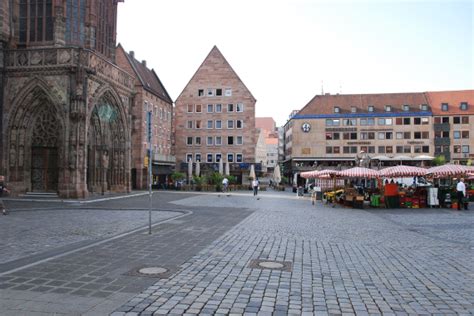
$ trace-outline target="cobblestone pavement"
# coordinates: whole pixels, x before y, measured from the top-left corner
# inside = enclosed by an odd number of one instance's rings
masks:
[[[26,246],[25,240],[36,238],[37,247],[42,248],[53,240],[57,246],[66,245],[46,254],[39,249],[37,254],[11,262],[1,254],[4,269],[0,273],[0,315],[107,315],[135,295],[155,283],[158,277],[168,277],[178,271],[179,267],[251,213],[246,209],[209,207],[184,207],[168,204],[172,200],[186,198],[189,194],[170,194],[162,193],[154,195],[154,208],[169,210],[164,212],[154,212],[155,220],[170,218],[153,227],[153,234],[149,236],[147,228],[85,245],[67,234],[69,228],[85,229],[82,225],[87,226],[87,236],[93,240],[107,232],[119,233],[136,225],[143,226],[143,220],[149,213],[143,210],[126,211],[126,209],[145,207],[148,202],[146,196],[120,200],[104,201],[94,204],[95,210],[78,208],[72,209],[64,209],[64,205],[57,209],[46,210],[54,204],[43,203],[40,210],[38,203],[28,204],[24,202],[10,203],[11,214],[0,218],[0,223],[7,221],[14,225],[9,224],[9,244]],[[157,276],[145,276],[137,273],[138,268],[156,266],[167,268],[168,272]],[[43,214],[56,214],[56,218],[49,224]],[[33,233],[24,227],[33,227],[44,231],[41,233]],[[63,226],[56,229],[61,233],[52,232],[48,233],[48,228],[53,229],[56,225]],[[110,226],[104,224],[113,217],[116,224]],[[17,210],[20,204],[23,211]]]
[[[15,211],[14,216],[4,216],[0,218],[0,273],[1,271],[1,264],[7,262],[41,253],[61,247],[82,244],[86,241],[95,241],[146,226],[148,222],[148,214],[144,209],[129,210],[85,209],[71,209],[60,208],[56,209],[42,209]],[[152,216],[152,222],[161,221],[179,215],[175,212],[159,211],[153,211]]]
[[[415,210],[359,210],[327,207],[320,204],[311,207],[309,200],[295,198],[286,194],[287,199],[278,198],[274,193],[263,193],[257,198],[236,193],[228,197],[212,195],[193,196],[173,202],[183,207],[209,207],[218,205],[227,208],[235,207],[255,209],[254,213],[185,263],[171,277],[160,280],[116,310],[112,315],[211,314],[286,315],[381,315],[423,315],[474,314],[474,264],[474,211],[462,212],[439,209]],[[281,263],[281,269],[270,269],[259,266],[259,260]]]

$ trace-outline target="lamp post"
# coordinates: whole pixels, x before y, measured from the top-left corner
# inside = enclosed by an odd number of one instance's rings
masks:
[[[152,232],[151,227],[151,222],[152,200],[152,153],[153,155],[152,148],[152,111],[148,109],[148,105],[147,108],[147,141],[149,146],[148,151],[149,158],[148,161],[148,176],[149,198],[149,232],[150,236]]]

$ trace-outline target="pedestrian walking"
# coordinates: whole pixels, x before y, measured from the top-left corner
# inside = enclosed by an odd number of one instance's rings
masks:
[[[254,179],[252,182],[253,192],[254,196],[258,195],[258,191],[259,183],[258,179]]]
[[[224,179],[222,181],[222,188],[223,192],[228,192],[228,187],[229,181],[225,176]]]
[[[8,194],[9,192],[4,183],[4,176],[0,176],[0,210],[3,215],[7,215],[8,213],[8,212],[3,202],[2,197],[4,194]]]
[[[463,205],[465,210],[467,210],[467,201],[465,201],[466,195],[466,187],[464,183],[464,179],[462,178],[461,178],[456,187],[458,204],[457,207],[458,210],[461,210],[461,205]]]

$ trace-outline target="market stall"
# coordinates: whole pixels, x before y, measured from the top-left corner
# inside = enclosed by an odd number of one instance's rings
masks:
[[[349,206],[356,208],[364,208],[364,201],[366,200],[366,196],[369,196],[366,188],[360,187],[355,187],[351,185],[345,187],[344,192],[344,205]],[[379,178],[379,171],[372,169],[361,167],[355,167],[348,169],[339,172],[338,176],[342,178],[349,179],[359,178],[368,179]]]
[[[385,205],[389,208],[415,208],[426,207],[428,194],[429,190],[433,190],[429,192],[433,198],[429,201],[434,205],[438,205],[440,203],[433,197],[437,196],[437,188],[432,188],[428,189],[424,187],[412,186],[404,186],[392,180],[392,182],[385,183],[384,192]],[[399,178],[418,177],[425,176],[427,172],[427,169],[413,166],[400,165],[383,169],[379,172],[382,178]],[[413,183],[417,183],[414,179]]]

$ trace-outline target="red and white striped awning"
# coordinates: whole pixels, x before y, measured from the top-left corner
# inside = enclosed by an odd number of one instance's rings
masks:
[[[371,169],[359,167],[356,167],[348,169],[341,171],[337,174],[341,177],[352,178],[372,178],[379,177],[379,171]]]
[[[332,176],[337,176],[339,172],[339,171],[336,170],[327,169],[323,170],[317,170],[305,172],[302,172],[300,175],[301,177],[309,179],[322,178],[329,178]]]
[[[401,165],[390,167],[380,170],[380,175],[383,177],[400,177],[419,176],[423,176],[427,174],[428,169],[418,167],[402,165]]]
[[[300,176],[306,179],[311,179],[315,178],[315,174],[316,175],[318,171],[316,170],[312,171],[308,171],[300,173]]]
[[[427,174],[437,177],[446,177],[460,175],[467,174],[472,172],[469,167],[462,165],[448,164],[444,164],[446,165],[432,167],[432,168],[428,169]]]

